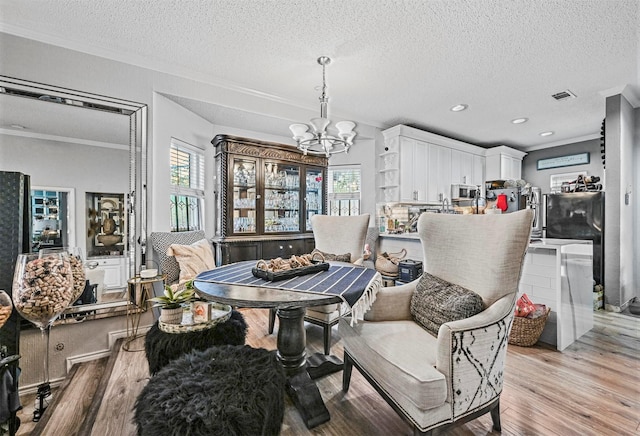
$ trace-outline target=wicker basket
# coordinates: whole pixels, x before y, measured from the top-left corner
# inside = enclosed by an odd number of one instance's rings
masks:
[[[384,276],[391,277],[398,277],[398,266],[399,262],[405,258],[407,254],[407,250],[403,248],[400,252],[396,253],[383,253],[378,255],[375,262],[375,269],[379,272]]]
[[[550,312],[550,308],[548,308],[545,314],[537,318],[514,317],[513,325],[509,337],[509,344],[520,346],[533,346],[538,340],[543,330]]]

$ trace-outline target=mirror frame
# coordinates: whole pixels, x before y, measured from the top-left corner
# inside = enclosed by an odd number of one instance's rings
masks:
[[[147,220],[146,211],[146,197],[147,173],[146,169],[147,147],[147,128],[148,106],[142,103],[86,92],[0,75],[0,92],[20,98],[28,98],[37,99],[41,95],[62,98],[62,103],[49,100],[39,100],[46,104],[72,104],[88,110],[99,110],[122,114],[129,117],[129,190],[126,194],[127,220],[127,258],[128,262],[127,271],[130,277],[136,276],[144,259]]]

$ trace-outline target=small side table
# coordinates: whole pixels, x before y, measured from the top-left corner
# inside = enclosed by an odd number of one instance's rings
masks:
[[[149,300],[153,294],[153,287],[155,283],[160,283],[164,286],[166,279],[166,273],[155,277],[147,278],[136,276],[128,280],[128,293],[127,316],[127,337],[123,345],[124,351],[142,351],[145,349],[133,350],[130,349],[130,344],[137,338],[142,336],[138,334],[139,325],[142,312],[146,312]]]

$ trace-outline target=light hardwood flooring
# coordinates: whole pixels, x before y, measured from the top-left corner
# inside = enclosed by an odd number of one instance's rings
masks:
[[[640,319],[607,312],[596,312],[596,327],[561,353],[545,345],[530,347],[509,346],[501,404],[502,435],[640,435]],[[281,434],[285,436],[298,435],[411,435],[412,431],[354,369],[350,390],[346,395],[341,390],[341,372],[317,380],[319,389],[331,415],[331,421],[308,431],[293,406],[288,400]],[[134,436],[137,432],[132,422],[132,404],[148,378],[147,364],[143,352],[123,352],[115,364],[114,377],[104,392],[103,401],[92,430],[84,432],[66,430],[65,435],[81,434]],[[248,345],[270,349],[276,348],[276,334],[267,335],[268,311],[243,309],[249,328],[247,340]],[[450,431],[448,435],[493,435],[490,416],[485,416]],[[309,352],[322,351],[322,328],[308,324],[306,328]],[[33,399],[25,400],[23,424],[18,434],[27,435],[33,427],[29,421],[33,407]],[[342,358],[342,347],[338,332],[334,328],[332,352]],[[55,411],[56,415],[66,415],[74,409],[67,407]],[[61,435],[48,428],[41,434]],[[64,421],[65,416],[55,416]]]

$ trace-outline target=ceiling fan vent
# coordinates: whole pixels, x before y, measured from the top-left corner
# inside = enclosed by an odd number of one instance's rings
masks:
[[[565,91],[562,91],[552,95],[552,97],[558,101],[566,100],[567,99],[576,98],[576,95],[572,93],[572,92],[568,90],[563,90]]]

